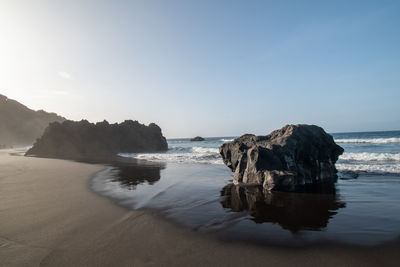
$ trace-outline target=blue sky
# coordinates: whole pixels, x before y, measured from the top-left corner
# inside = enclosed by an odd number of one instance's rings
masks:
[[[400,1],[168,1],[1,1],[0,6],[0,32],[3,37],[0,47],[0,92],[23,103],[32,108],[53,111],[73,120],[86,119],[93,121],[106,119],[112,122],[133,118],[145,123],[154,122],[160,125],[166,137],[209,136],[227,136],[248,133],[265,134],[288,123],[310,123],[319,125],[332,132],[400,129]]]

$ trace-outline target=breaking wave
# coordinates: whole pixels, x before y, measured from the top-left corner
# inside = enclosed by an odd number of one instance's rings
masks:
[[[354,161],[400,161],[400,153],[395,154],[389,153],[370,153],[366,152],[358,153],[347,153],[348,152],[345,153],[339,157],[340,160],[344,160],[349,161],[349,160]]]
[[[364,143],[379,144],[396,143],[400,143],[400,138],[375,138],[373,139],[335,139],[335,142],[338,143]]]
[[[400,165],[396,164],[356,164],[340,163],[336,163],[336,168],[340,171],[364,172],[370,173],[387,174],[387,173],[394,174],[399,174],[400,172]]]
[[[233,137],[232,139],[223,139],[225,138],[219,140],[225,143],[226,142],[230,142],[234,141]]]
[[[218,148],[192,147],[173,147],[168,150],[168,152],[160,153],[139,153],[129,154],[127,153],[119,154],[120,156],[136,158],[136,159],[160,162],[188,163],[218,164],[223,164]]]
[[[370,153],[366,152],[358,153],[345,152],[344,154],[339,157],[339,160],[336,164],[337,170],[342,171],[363,172],[372,173],[385,174],[383,173],[400,174],[400,153]]]

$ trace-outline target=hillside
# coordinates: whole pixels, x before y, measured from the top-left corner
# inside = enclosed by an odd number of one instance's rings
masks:
[[[42,110],[35,111],[16,101],[8,98],[5,96],[0,94],[0,148],[5,147],[21,145],[32,145],[38,137],[39,138],[43,133],[45,128],[52,122],[61,122],[66,119],[54,113],[49,113]]]

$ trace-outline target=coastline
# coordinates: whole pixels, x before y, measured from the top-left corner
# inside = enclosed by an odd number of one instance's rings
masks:
[[[132,211],[117,205],[112,200],[93,193],[90,188],[90,178],[104,167],[102,165],[88,164],[62,160],[25,157],[8,155],[15,150],[0,150],[0,266],[117,266],[237,266],[266,264],[284,266],[305,266],[313,265],[336,266],[340,265],[357,266],[396,266],[400,260],[400,239],[381,246],[368,247],[327,245],[293,249],[278,247],[264,247],[241,243],[222,242],[174,225],[158,218],[148,211]]]

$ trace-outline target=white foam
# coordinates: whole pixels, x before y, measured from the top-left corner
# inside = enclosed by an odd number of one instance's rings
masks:
[[[380,173],[386,173],[399,174],[400,172],[400,165],[398,164],[350,164],[338,163],[337,162],[336,167],[339,171],[352,171],[359,172]]]
[[[223,164],[218,148],[193,147],[188,149],[171,148],[168,152],[162,153],[149,153],[127,154],[120,154],[120,156],[136,158],[137,159],[159,162],[164,162],[187,163],[193,163],[216,164]]]
[[[400,161],[400,153],[395,154],[389,153],[370,153],[366,152],[358,153],[348,153],[346,152],[338,158],[341,160],[364,161]]]
[[[220,141],[225,142],[231,142],[235,139],[220,139]]]
[[[217,148],[211,148],[197,147],[193,147],[192,150],[194,153],[203,154],[219,154],[219,149]]]
[[[395,143],[400,143],[400,138],[376,138],[374,139],[335,139],[335,142],[338,143],[368,143],[376,144]]]

